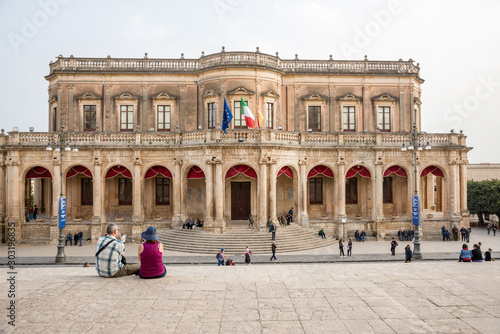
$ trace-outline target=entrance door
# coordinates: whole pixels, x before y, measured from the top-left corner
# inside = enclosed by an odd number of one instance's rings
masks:
[[[243,220],[247,219],[250,213],[250,196],[251,182],[231,182],[231,220]]]

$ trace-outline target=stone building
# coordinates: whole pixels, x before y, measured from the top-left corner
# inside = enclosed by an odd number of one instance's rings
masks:
[[[411,225],[411,196],[414,190],[414,177],[418,177],[418,190],[422,195],[424,216],[422,232],[424,239],[434,236],[442,225],[467,224],[466,179],[467,151],[466,138],[462,133],[428,134],[421,132],[421,87],[420,68],[411,61],[352,61],[291,59],[255,52],[226,52],[223,47],[221,52],[194,59],[153,59],[95,58],[58,57],[50,66],[50,73],[45,77],[48,82],[48,133],[11,131],[1,135],[0,212],[3,223],[17,221],[16,237],[27,242],[55,242],[57,235],[57,206],[61,185],[67,200],[67,232],[81,230],[95,241],[108,221],[122,221],[122,229],[136,241],[147,223],[162,228],[181,225],[187,217],[204,219],[207,230],[220,233],[233,223],[252,214],[263,229],[269,215],[273,220],[294,208],[294,221],[305,227],[321,227],[340,237],[352,236],[355,230],[364,230],[370,235],[383,238]],[[433,149],[417,151],[416,174],[413,153],[401,149],[413,127],[420,133],[423,147],[428,141]],[[240,110],[242,98],[253,113],[263,115],[262,128],[248,129]],[[224,98],[235,116],[225,134],[221,129]],[[26,222],[24,208],[37,205],[42,219]],[[63,138],[68,150],[46,150],[49,143],[59,143]]]

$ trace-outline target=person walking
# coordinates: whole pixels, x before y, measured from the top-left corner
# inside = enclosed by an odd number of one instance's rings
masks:
[[[253,218],[251,214],[249,214],[248,219],[249,223],[248,227],[249,225],[249,230],[255,231],[254,230],[254,222]]]
[[[347,256],[350,257],[351,257],[352,253],[351,254],[352,250],[352,242],[351,238],[349,238],[347,246]]]
[[[344,253],[344,249],[343,240],[341,239],[340,238],[339,243],[340,257],[343,258],[345,257]]]
[[[492,228],[493,234],[495,237],[496,235],[497,226],[495,223]]]
[[[227,257],[224,252],[225,248],[221,248],[221,250],[216,256],[216,257],[218,261],[218,266],[224,266],[225,262],[225,261],[227,258]]]
[[[245,251],[245,262],[247,265],[251,265],[251,252],[249,247],[247,244]]]
[[[274,257],[274,260],[278,260],[277,259],[275,255],[275,254],[277,247],[275,242],[274,240],[271,246],[272,251],[272,255],[270,259],[270,261],[272,261]]]
[[[492,228],[492,226],[489,222],[487,225],[487,233],[489,236]]]
[[[413,256],[413,254],[411,250],[411,246],[409,245],[407,245],[405,249],[405,263],[411,263],[411,260]]]
[[[394,237],[393,236],[391,243],[391,249],[390,247],[391,253],[394,257],[395,255],[395,250],[398,245],[398,244]]]

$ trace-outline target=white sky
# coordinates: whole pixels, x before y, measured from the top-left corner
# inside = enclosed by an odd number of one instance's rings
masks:
[[[301,59],[327,59],[331,53],[335,59],[350,59],[361,60],[366,54],[370,60],[394,60],[411,58],[420,63],[421,77],[426,80],[422,87],[422,108],[423,130],[430,132],[448,132],[452,129],[463,130],[468,137],[468,145],[475,147],[469,154],[469,162],[500,162],[498,127],[500,122],[500,1],[372,0],[356,1],[234,0],[151,1],[43,0],[0,0],[0,92],[1,110],[0,127],[10,131],[17,125],[20,131],[27,131],[31,125],[38,131],[48,131],[47,83],[43,77],[49,73],[48,65],[57,55],[85,57],[143,57],[147,51],[150,58],[177,58],[183,52],[186,58],[198,58],[203,50],[207,54],[219,52],[223,44],[227,51],[254,51],[257,45],[263,53],[274,54],[277,50],[281,58],[291,59],[297,53]]]

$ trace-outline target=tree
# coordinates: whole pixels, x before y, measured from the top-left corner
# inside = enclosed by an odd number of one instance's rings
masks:
[[[468,208],[471,214],[478,214],[479,225],[485,225],[483,215],[488,214],[495,214],[500,217],[500,180],[492,179],[493,180],[477,181],[467,181],[467,202]]]

